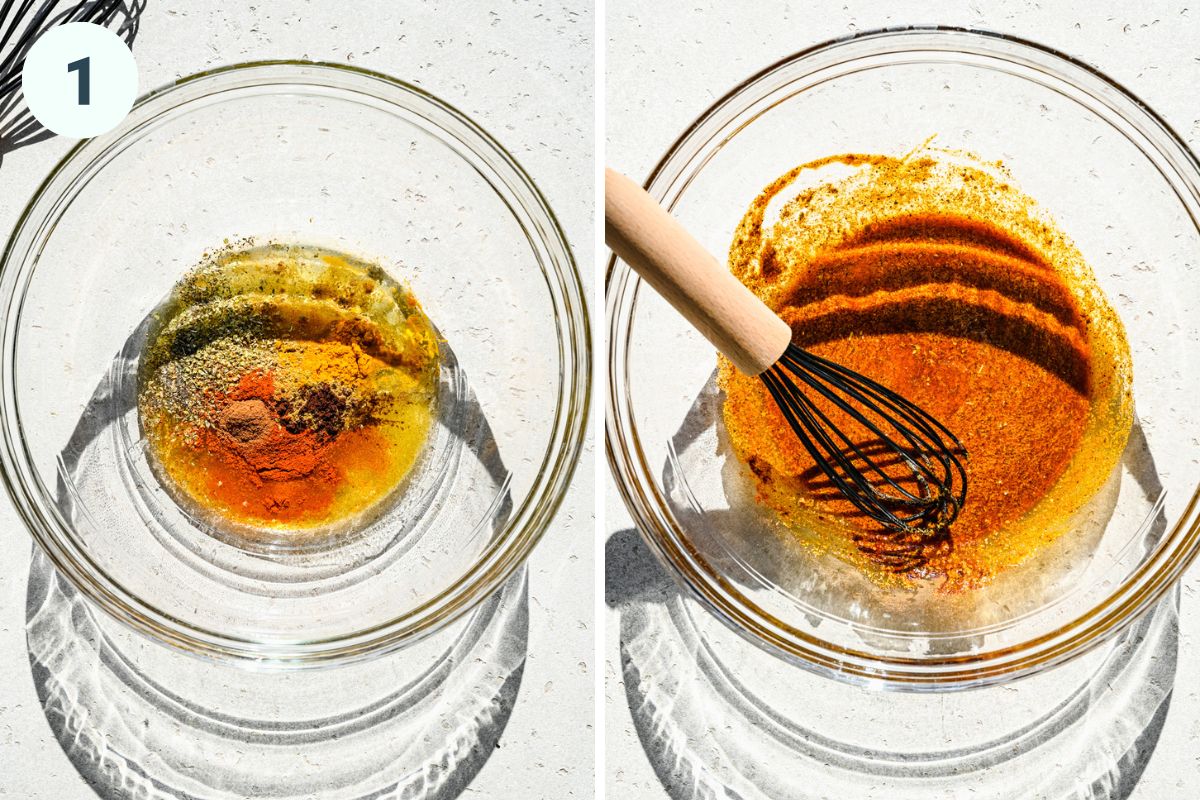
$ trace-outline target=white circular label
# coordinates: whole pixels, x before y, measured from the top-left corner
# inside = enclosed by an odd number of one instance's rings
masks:
[[[90,23],[78,22],[53,27],[36,40],[28,53],[23,70],[23,95],[33,116],[47,129],[57,134],[77,138],[92,137],[108,131],[117,126],[129,112],[137,93],[137,69],[131,50],[116,34],[101,26]]]

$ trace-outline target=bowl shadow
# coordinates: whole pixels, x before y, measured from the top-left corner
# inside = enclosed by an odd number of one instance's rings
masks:
[[[619,617],[621,665],[626,701],[643,749],[660,783],[673,800],[694,800],[716,796],[741,798],[855,796],[896,798],[946,796],[948,778],[981,781],[972,797],[1065,799],[1076,794],[1012,794],[1018,776],[1036,775],[1045,792],[1063,784],[1091,783],[1097,797],[1120,800],[1130,796],[1155,749],[1171,703],[1178,648],[1178,589],[1105,648],[1098,667],[1081,681],[1060,686],[1061,696],[1045,698],[1047,711],[1015,730],[997,730],[990,741],[973,749],[896,752],[869,750],[829,733],[831,720],[786,696],[790,693],[840,691],[842,715],[867,727],[875,724],[864,709],[890,702],[921,715],[941,702],[939,695],[892,695],[857,686],[829,686],[831,679],[813,675],[734,636],[713,636],[710,629],[725,630],[674,581],[636,529],[612,532],[605,546],[605,601]],[[746,522],[736,511],[704,512],[684,483],[680,493],[680,455],[706,438],[718,422],[720,396],[711,377],[673,437],[662,477],[675,514],[685,518],[706,513],[714,516],[706,525],[720,531]],[[1145,435],[1136,423],[1121,461],[1140,492],[1152,502],[1163,490]],[[1036,691],[1021,682],[959,693],[979,696],[982,709],[1008,692]],[[785,580],[786,558],[759,558],[755,565],[769,580]],[[1149,547],[1166,532],[1166,518],[1160,510],[1146,527],[1141,545]],[[770,678],[746,676],[747,663]],[[718,550],[704,553],[718,564],[725,555]]]
[[[449,800],[463,793],[498,746],[521,685],[528,641],[528,589],[525,569],[516,572],[499,592],[466,617],[410,646],[369,660],[315,670],[271,671],[195,657],[150,640],[92,606],[35,546],[29,575],[26,613],[27,645],[35,687],[48,723],[70,761],[98,795],[105,798],[303,798],[319,787],[323,796],[362,799],[394,795]],[[68,519],[76,502],[71,479],[84,454],[136,407],[128,379],[137,369],[131,345],[145,335],[148,319],[133,335],[91,397],[60,456],[57,504]],[[456,437],[502,496],[491,522],[493,534],[503,529],[512,508],[507,470],[482,407],[468,386],[457,402],[439,408],[439,424]],[[448,367],[465,382],[450,348],[443,348]]]

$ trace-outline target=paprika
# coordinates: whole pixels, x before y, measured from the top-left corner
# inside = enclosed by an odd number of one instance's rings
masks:
[[[723,416],[732,451],[745,463],[757,495],[805,545],[838,553],[881,581],[905,584],[934,579],[948,592],[977,586],[1032,555],[1069,530],[1075,515],[1108,478],[1123,449],[1132,419],[1130,355],[1122,326],[1078,250],[999,165],[983,163],[971,155],[925,147],[903,158],[858,155],[838,156],[796,168],[766,188],[741,221],[730,252],[730,269],[791,324],[795,343],[884,384],[928,411],[956,435],[966,452],[968,494],[960,515],[944,536],[930,537],[917,559],[890,562],[863,544],[881,539],[882,529],[831,488],[760,382],[722,362],[718,379],[725,393]],[[834,423],[843,418],[835,407],[827,409]],[[869,448],[869,437],[861,434],[856,443]]]
[[[370,264],[312,248],[272,245],[220,253],[186,275],[159,312],[140,363],[138,406],[153,465],[164,485],[190,510],[226,533],[297,544],[319,533],[359,523],[389,497],[416,462],[435,415],[438,356],[437,337],[412,295]]]

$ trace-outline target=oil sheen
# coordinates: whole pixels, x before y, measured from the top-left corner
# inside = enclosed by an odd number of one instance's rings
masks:
[[[725,392],[724,419],[732,449],[745,464],[759,501],[777,513],[791,536],[811,547],[840,554],[880,581],[899,583],[933,580],[948,592],[970,588],[1031,557],[1072,527],[1074,517],[1108,479],[1122,452],[1132,422],[1131,363],[1123,328],[1079,251],[1032,199],[1022,193],[1002,166],[967,154],[923,148],[902,157],[841,155],[795,168],[768,186],[752,204],[737,230],[730,254],[730,269],[792,326],[794,343],[879,381],[921,406],[955,433],[965,447],[969,489],[965,505],[947,535],[899,574],[888,574],[854,543],[877,534],[874,523],[832,490],[759,381],[722,363],[719,380]]]
[[[329,533],[352,529],[380,510],[401,487],[423,451],[436,414],[439,350],[436,333],[413,295],[372,263],[318,248],[273,244],[230,247],[209,257],[186,275],[155,313],[138,369],[138,410],[151,464],[161,483],[184,508],[222,534],[274,545],[302,544]]]

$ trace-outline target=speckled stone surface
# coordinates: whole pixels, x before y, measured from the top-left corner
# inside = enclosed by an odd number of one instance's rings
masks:
[[[990,29],[1032,39],[1095,65],[1154,107],[1195,149],[1200,147],[1200,109],[1193,90],[1200,78],[1200,8],[1176,1],[1133,6],[1115,2],[918,2],[883,4],[857,0],[801,3],[778,0],[736,4],[700,0],[684,3],[640,3],[629,0],[608,0],[606,15],[606,161],[630,176],[642,179],[685,127],[712,102],[746,78],[783,57],[829,39],[887,25],[942,24]],[[1193,569],[1182,590],[1179,672],[1171,705],[1158,747],[1132,796],[1134,800],[1200,797],[1200,677],[1194,667],[1200,657],[1200,571]],[[632,800],[660,800],[667,797],[646,758],[627,705],[618,649],[619,613],[610,609],[606,621],[606,796]],[[605,483],[605,537],[629,528],[630,520],[609,477]]]
[[[347,4],[328,2],[232,3],[209,0],[148,0],[134,48],[142,91],[210,67],[254,59],[303,58],[350,63],[392,74],[429,90],[471,116],[513,153],[547,197],[572,243],[590,297],[593,256],[593,10],[588,2],[395,3],[384,0]],[[593,796],[594,687],[593,640],[593,447],[588,444],[574,485],[530,564],[530,635],[523,685],[499,746],[462,796],[485,798],[585,798]],[[6,555],[0,564],[0,796],[33,800],[84,800],[95,795],[82,781],[53,736],[35,695],[25,643],[24,614],[30,540],[5,496],[0,502],[0,548]],[[29,196],[72,142],[55,138],[5,155],[0,163],[0,230],[6,238]]]

